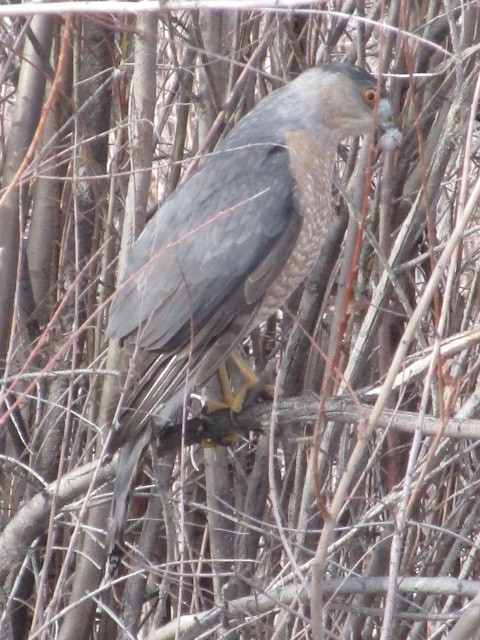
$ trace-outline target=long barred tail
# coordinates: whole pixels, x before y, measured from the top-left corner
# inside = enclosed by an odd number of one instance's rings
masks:
[[[134,367],[140,365],[143,372],[141,376],[128,376],[121,404],[127,408],[121,412],[116,428],[112,431],[107,448],[105,459],[111,459],[119,449],[119,457],[114,485],[112,506],[107,538],[107,548],[109,552],[109,574],[115,573],[122,555],[123,537],[127,516],[131,489],[141,457],[150,444],[156,437],[156,432],[175,418],[183,404],[185,396],[190,390],[187,373],[188,362],[185,358],[178,356],[168,359],[148,354],[150,361],[145,358],[141,364],[134,357],[129,365]]]
[[[210,378],[218,367],[241,340],[251,324],[257,308],[255,304],[246,314],[238,315],[212,344],[197,350],[195,341],[191,351],[187,347],[177,355],[165,354],[137,349],[135,338],[125,340],[123,345],[127,374],[125,378],[122,401],[123,410],[118,420],[118,425],[111,434],[106,457],[111,458],[116,451],[120,449],[118,471],[114,486],[113,505],[108,540],[110,552],[120,549],[127,512],[130,489],[142,454],[155,437],[156,432],[176,418],[176,414],[190,394],[194,384],[200,387]]]

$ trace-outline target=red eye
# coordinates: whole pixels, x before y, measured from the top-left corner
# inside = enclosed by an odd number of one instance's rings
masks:
[[[368,89],[364,92],[363,97],[364,100],[368,105],[373,106],[375,102],[377,94],[376,89],[372,88]]]

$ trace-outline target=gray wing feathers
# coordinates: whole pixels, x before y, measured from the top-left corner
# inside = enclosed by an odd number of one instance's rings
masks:
[[[297,218],[293,205],[293,185],[289,170],[287,150],[277,144],[268,143],[223,152],[210,157],[196,173],[167,200],[147,226],[132,249],[127,272],[112,305],[109,329],[110,336],[121,338],[140,328],[137,341],[144,349],[175,350],[189,339],[192,320],[194,330],[199,331],[204,323],[265,259],[275,247],[283,247],[282,234],[287,230],[286,245],[290,245],[296,222],[292,225],[292,217]],[[264,275],[264,290],[271,270],[266,269]]]

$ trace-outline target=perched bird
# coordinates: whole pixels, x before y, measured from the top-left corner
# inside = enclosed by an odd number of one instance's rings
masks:
[[[267,96],[220,141],[214,152],[203,159],[198,169],[159,208],[132,247],[126,271],[112,302],[108,332],[110,337],[124,341],[134,354],[131,370],[139,374],[126,384],[124,403],[127,408],[113,434],[111,449],[122,448],[115,487],[112,532],[114,538],[123,525],[128,493],[139,458],[151,439],[152,414],[158,416],[157,421],[168,420],[194,386],[201,387],[250,331],[280,307],[311,270],[319,254],[331,216],[332,179],[338,144],[342,139],[370,132],[375,111],[380,126],[391,127],[392,107],[384,93],[378,91],[376,79],[362,69],[348,64],[324,64],[307,70],[290,83]]]

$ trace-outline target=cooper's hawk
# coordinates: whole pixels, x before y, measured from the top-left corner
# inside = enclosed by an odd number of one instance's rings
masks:
[[[125,403],[128,407],[113,437],[114,447],[122,446],[115,490],[114,533],[123,520],[127,494],[138,459],[151,438],[151,414],[158,414],[166,420],[183,401],[188,370],[189,387],[203,385],[249,331],[280,307],[311,270],[319,254],[331,214],[332,178],[338,143],[344,138],[370,131],[375,109],[380,125],[390,125],[392,108],[384,94],[378,94],[376,79],[362,69],[346,64],[328,64],[314,67],[265,98],[231,130],[193,174],[159,208],[131,249],[127,269],[112,303],[108,335],[129,342],[136,351],[143,371],[128,385]]]

